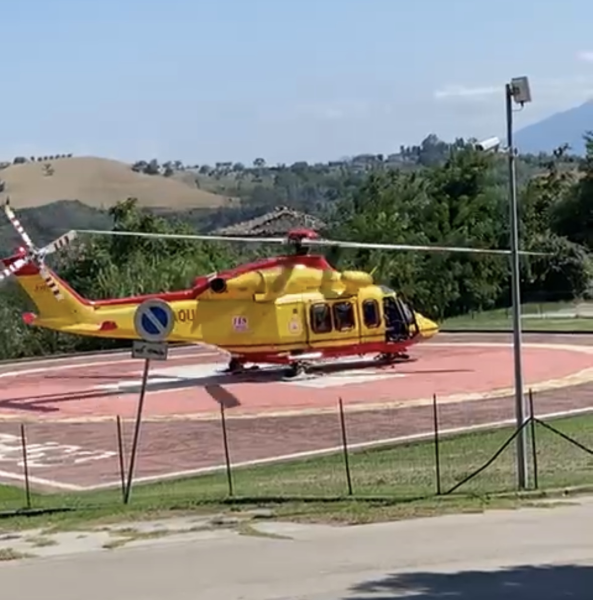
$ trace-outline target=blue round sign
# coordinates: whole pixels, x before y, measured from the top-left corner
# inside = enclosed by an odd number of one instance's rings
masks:
[[[170,334],[174,326],[174,315],[172,310],[168,304],[164,301],[159,299],[152,299],[144,302],[137,308],[134,318],[134,323],[136,331],[140,338],[146,341],[151,341],[155,342],[164,341]]]

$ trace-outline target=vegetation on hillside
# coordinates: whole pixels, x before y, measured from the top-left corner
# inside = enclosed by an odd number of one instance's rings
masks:
[[[381,156],[341,164],[266,167],[263,158],[247,170],[258,179],[243,196],[239,210],[158,214],[141,209],[133,199],[125,200],[105,212],[67,203],[53,206],[61,211],[59,221],[52,210],[24,213],[22,222],[41,243],[74,225],[78,228],[107,228],[160,232],[188,232],[197,228],[203,231],[260,214],[280,203],[320,216],[330,227],[331,236],[358,241],[488,247],[508,247],[509,231],[506,163],[502,155],[482,153],[461,139],[448,146],[432,136],[415,148],[400,150],[401,161]],[[578,162],[561,148],[551,156],[521,157],[519,171],[522,248],[551,251],[550,257],[522,260],[522,283],[524,299],[583,297],[587,293],[591,275],[593,183],[593,139],[587,137],[587,156]],[[276,252],[277,248],[245,247],[229,244],[105,237],[87,238],[74,252],[56,258],[55,269],[83,295],[96,298],[161,291],[188,286],[195,276],[251,259],[256,254]],[[421,312],[438,319],[509,304],[509,262],[502,257],[401,252],[331,251],[328,258],[339,268],[352,267],[373,270],[377,279],[404,293]],[[0,345],[0,358],[105,347],[115,343],[69,336],[29,328],[20,321],[20,313],[30,308],[15,284],[5,285],[0,296],[0,312],[5,334]]]
[[[226,226],[231,222],[250,218],[279,204],[310,212],[322,210],[327,203],[342,197],[359,185],[368,173],[396,169],[404,171],[420,170],[444,164],[453,150],[463,148],[475,141],[459,138],[449,145],[432,133],[418,145],[400,147],[399,151],[391,154],[364,154],[325,163],[309,163],[301,160],[290,165],[284,164],[269,165],[264,158],[256,158],[251,165],[228,162],[219,162],[212,165],[185,165],[180,161],[168,161],[161,164],[154,159],[136,162],[131,168],[145,174],[178,177],[202,189],[226,196],[242,198],[241,206],[230,211],[226,209],[211,212],[212,217],[204,227]],[[519,184],[524,183],[535,174],[542,172],[549,157],[545,155],[524,155],[519,157],[518,172]],[[579,158],[568,154],[566,147],[558,164],[562,170],[573,169]]]

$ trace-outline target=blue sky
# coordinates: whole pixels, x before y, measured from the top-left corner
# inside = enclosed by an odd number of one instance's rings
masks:
[[[228,160],[247,162],[262,155],[269,163],[334,159],[363,152],[390,153],[403,144],[417,143],[432,131],[446,140],[459,136],[487,137],[504,133],[503,85],[510,77],[526,74],[531,77],[534,102],[516,116],[519,127],[593,97],[593,40],[589,29],[593,18],[593,3],[582,0],[495,0],[212,0],[19,0],[2,6],[2,126],[0,157],[68,152],[130,160],[141,158],[178,159],[199,164]]]

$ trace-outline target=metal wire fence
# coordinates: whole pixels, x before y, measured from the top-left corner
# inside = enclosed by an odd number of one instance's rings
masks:
[[[0,435],[0,476],[7,485],[0,485],[0,508],[6,514],[59,510],[114,509],[118,506],[164,509],[230,501],[261,503],[276,501],[319,501],[333,499],[379,499],[395,501],[473,494],[489,494],[517,490],[515,438],[524,432],[529,445],[529,489],[558,488],[593,483],[593,416],[585,408],[570,416],[531,413],[519,429],[513,423],[513,399],[480,400],[469,410],[467,403],[439,402],[435,395],[431,402],[408,408],[399,407],[374,411],[348,410],[339,398],[334,409],[322,414],[290,418],[290,424],[281,417],[263,419],[233,418],[221,404],[219,419],[170,422],[148,421],[139,430],[135,472],[130,472],[132,424],[117,417],[102,424],[111,431],[111,446],[91,451],[71,442],[92,434],[89,424],[73,423],[56,442],[50,424],[14,424],[14,432]],[[546,405],[530,392],[531,406]]]

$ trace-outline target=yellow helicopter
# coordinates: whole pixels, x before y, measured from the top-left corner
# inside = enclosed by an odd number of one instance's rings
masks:
[[[457,247],[420,246],[362,243],[321,239],[310,229],[291,230],[286,237],[258,237],[158,234],[115,231],[71,230],[43,248],[36,248],[7,202],[5,213],[25,244],[11,257],[2,259],[5,268],[0,274],[0,280],[13,275],[36,306],[38,313],[27,313],[22,316],[26,324],[84,336],[138,340],[134,323],[137,307],[147,299],[157,299],[168,304],[176,318],[167,342],[205,343],[227,351],[230,355],[229,372],[240,372],[247,362],[288,365],[293,376],[300,374],[317,361],[341,357],[373,355],[379,360],[387,363],[408,358],[407,351],[414,344],[431,338],[440,331],[436,323],[417,312],[393,289],[374,283],[372,274],[361,271],[336,271],[323,256],[309,253],[312,248],[333,247],[410,251],[453,252],[508,255],[511,251]],[[101,300],[90,300],[82,297],[44,264],[45,257],[69,245],[80,234],[135,236],[162,239],[183,239],[285,245],[293,251],[195,279],[190,289],[149,295]]]

